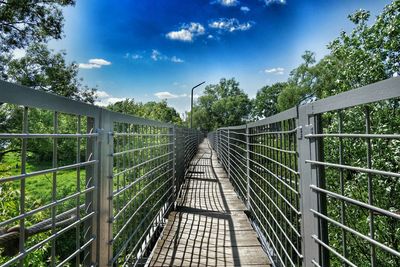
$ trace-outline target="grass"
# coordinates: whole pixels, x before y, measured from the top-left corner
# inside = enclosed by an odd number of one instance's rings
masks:
[[[38,205],[46,204],[52,200],[53,178],[53,173],[41,175],[25,178],[25,185],[26,197],[29,201],[37,203],[35,205],[28,205],[34,208]],[[76,192],[77,190],[77,170],[75,169],[57,172],[56,179],[57,183],[57,199],[61,198]],[[20,157],[19,153],[10,153],[6,155],[0,163],[0,178],[8,177],[21,174],[21,170]],[[41,170],[52,168],[51,162],[36,162],[31,159],[26,162],[26,173],[29,173]],[[80,170],[81,190],[84,190],[85,180],[85,170],[84,168]],[[17,180],[9,183],[11,189],[18,191],[20,190],[20,181]]]

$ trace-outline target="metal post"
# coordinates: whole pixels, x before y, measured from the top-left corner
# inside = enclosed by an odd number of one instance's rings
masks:
[[[215,134],[216,136],[215,138],[216,146],[217,160],[219,163],[220,153],[219,149],[220,145],[219,130],[216,130]]]
[[[228,178],[231,179],[231,175],[230,172],[231,168],[230,155],[230,131],[228,127],[227,143],[227,161],[228,167],[227,165],[228,169]]]
[[[247,189],[247,208],[250,212],[251,211],[250,196],[250,159],[249,161],[250,153],[250,146],[249,129],[247,123],[246,126],[246,173],[247,183],[246,181]]]
[[[313,262],[319,264],[320,261],[318,253],[318,246],[312,236],[318,234],[318,221],[310,210],[313,209],[318,211],[318,203],[317,194],[311,190],[310,185],[317,183],[317,171],[316,167],[304,161],[314,159],[316,155],[316,144],[315,139],[310,139],[304,138],[305,135],[313,132],[313,125],[309,123],[313,121],[313,117],[309,117],[307,113],[307,106],[300,106],[298,116],[297,125],[299,128],[297,135],[298,141],[298,152],[299,154],[298,163],[300,175],[300,202],[301,220],[302,250],[302,254],[304,257],[304,266],[314,266]]]
[[[194,89],[205,83],[205,82],[205,81],[198,84],[191,89],[191,103],[190,118],[190,128],[192,128],[192,122],[193,112],[192,114],[193,110],[193,95]]]
[[[112,134],[113,130],[113,123],[110,117],[110,112],[101,109],[99,134],[98,153],[99,164],[98,168],[99,172],[98,177],[98,194],[97,198],[98,202],[98,216],[97,238],[98,250],[97,254],[98,266],[109,266],[112,255],[112,207],[113,199],[112,201],[113,178],[112,171],[113,173],[113,159],[112,155],[113,151],[113,138]]]
[[[176,155],[177,157],[176,150],[176,131],[175,126],[172,126],[170,129],[170,135],[171,133],[170,142],[172,143],[171,147],[172,153],[173,151],[172,158],[172,162],[173,176],[172,181],[173,185],[172,186],[172,200],[171,198],[172,203],[175,203],[177,196],[178,191],[179,189],[178,187],[179,183],[177,183],[176,178],[177,180],[176,173]],[[173,204],[172,209],[175,209],[175,204]]]

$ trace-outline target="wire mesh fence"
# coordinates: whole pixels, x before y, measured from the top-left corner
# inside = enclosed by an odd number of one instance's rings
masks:
[[[195,130],[177,127],[171,124],[152,121],[112,112],[90,105],[12,84],[0,81],[0,236],[0,266],[105,266],[134,265],[144,261],[155,238],[164,223],[164,217],[172,207],[183,180],[186,166],[196,152],[198,144],[202,141],[202,134]]]
[[[400,266],[400,260],[400,166],[400,78],[393,78],[384,81],[291,109],[263,120],[240,126],[222,128],[208,135],[211,144],[227,172],[238,194],[247,205],[254,225],[270,256],[277,266]]]

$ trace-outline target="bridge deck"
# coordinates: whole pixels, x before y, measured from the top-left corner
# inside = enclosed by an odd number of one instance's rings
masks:
[[[252,228],[244,212],[245,206],[237,196],[225,172],[217,161],[216,155],[211,150],[206,139],[201,145],[197,154],[191,163],[181,195],[177,201],[177,209],[170,214],[162,236],[158,242],[151,258],[150,266],[270,266],[269,261],[258,240],[256,234]]]

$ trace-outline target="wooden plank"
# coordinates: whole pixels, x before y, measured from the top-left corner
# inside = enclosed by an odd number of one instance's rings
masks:
[[[266,254],[263,250],[257,236],[244,212],[246,208],[243,202],[239,199],[224,170],[215,157],[215,152],[211,153],[207,139],[200,145],[198,153],[192,161],[186,177],[182,192],[177,200],[177,209],[169,214],[168,220],[162,235],[158,241],[151,258],[148,262],[148,266],[271,266],[270,262]]]

